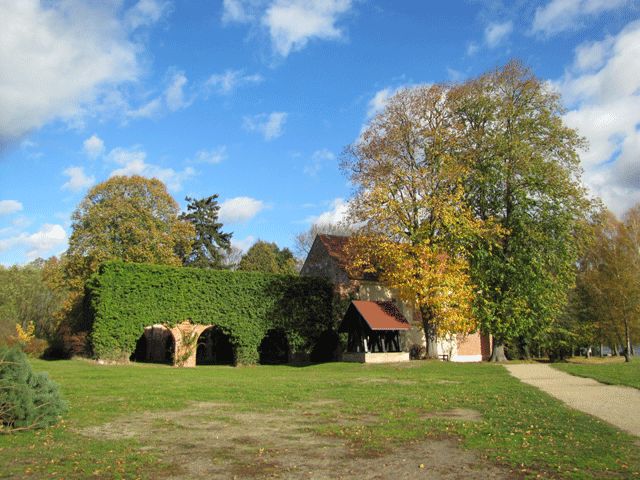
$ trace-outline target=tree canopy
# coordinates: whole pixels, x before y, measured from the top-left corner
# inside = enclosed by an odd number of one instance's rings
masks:
[[[483,329],[494,336],[493,359],[504,359],[503,347],[505,342],[526,341],[534,338],[561,314],[575,278],[575,266],[580,254],[580,237],[586,224],[586,218],[591,206],[580,181],[581,173],[578,152],[585,144],[576,132],[563,124],[559,96],[518,62],[512,62],[503,67],[464,84],[456,92],[456,111],[465,132],[463,150],[471,160],[469,174],[465,182],[467,201],[478,219],[490,219],[500,226],[500,235],[492,241],[479,242],[474,248],[472,262],[472,278],[481,294],[476,297],[475,309]]]
[[[462,140],[450,102],[450,88],[443,85],[432,85],[403,90],[390,99],[385,109],[373,118],[357,142],[346,149],[342,166],[357,190],[350,203],[350,221],[364,225],[360,234],[355,236],[350,245],[354,269],[376,272],[379,277],[419,310],[428,344],[428,355],[436,355],[432,343],[439,333],[452,332],[467,333],[476,327],[471,308],[472,295],[467,250],[473,237],[482,234],[485,222],[474,218],[464,199],[464,186],[462,180],[468,167],[463,156],[458,154]]]
[[[585,144],[575,131],[563,125],[559,97],[517,61],[459,85],[420,86],[400,91],[390,100],[384,110],[371,120],[358,141],[347,148],[343,166],[356,189],[349,208],[353,222],[365,222],[365,239],[353,241],[363,247],[355,254],[354,266],[378,270],[381,280],[398,289],[419,308],[428,338],[442,328],[467,331],[474,325],[469,303],[483,331],[494,335],[493,359],[504,359],[503,344],[520,339],[532,339],[561,313],[575,275],[575,265],[580,252],[578,238],[590,207],[580,182],[578,150]]]
[[[190,223],[179,218],[179,206],[167,191],[165,185],[157,179],[149,179],[139,176],[116,176],[93,187],[72,214],[72,231],[66,256],[66,271],[68,277],[77,278],[83,282],[94,272],[100,264],[108,260],[120,259],[126,262],[141,262],[172,265],[180,265],[183,254],[190,251],[194,236],[194,228]]]
[[[190,222],[195,228],[195,237],[192,250],[184,258],[184,265],[202,268],[223,268],[225,264],[225,255],[231,252],[231,241],[232,233],[223,233],[222,228],[223,224],[218,221],[220,207],[217,200],[218,194],[200,199],[186,197],[187,204],[187,212],[180,215],[180,219]]]
[[[69,241],[69,247],[61,261],[65,288],[70,292],[59,315],[64,319],[59,336],[70,339],[76,332],[85,330],[82,302],[85,282],[98,269],[99,265],[109,260],[170,265],[181,265],[186,252],[190,252],[195,233],[193,225],[179,217],[179,207],[162,182],[156,179],[149,179],[139,176],[116,176],[93,187],[72,214],[72,231]],[[73,343],[78,345],[73,348],[81,352],[87,342],[83,337],[72,341],[63,340],[65,344]]]
[[[274,243],[268,243],[259,239],[244,255],[241,259],[237,269],[243,271],[253,271],[267,273],[284,274],[293,275],[297,274],[296,261],[291,251],[287,248],[281,249]]]
[[[605,211],[594,225],[594,238],[581,261],[574,303],[578,319],[583,329],[589,332],[588,340],[599,342],[614,346],[622,345],[627,362],[633,354],[632,339],[640,335],[640,204],[628,210],[620,222],[610,211]]]

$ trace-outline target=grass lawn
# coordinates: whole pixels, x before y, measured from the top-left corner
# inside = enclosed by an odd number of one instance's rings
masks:
[[[640,359],[634,359],[626,364],[622,358],[608,358],[604,359],[596,358],[587,359],[578,357],[570,360],[569,363],[563,363],[551,364],[553,367],[573,375],[592,378],[600,382],[613,385],[624,385],[640,389]]]
[[[379,366],[336,363],[311,366],[205,367],[178,369],[160,365],[100,366],[85,360],[51,362],[33,361],[34,369],[47,371],[59,383],[71,409],[61,425],[47,430],[0,436],[0,478],[293,478],[420,478],[440,471],[442,478],[635,478],[640,475],[639,440],[579,412],[570,410],[547,395],[514,379],[500,365],[423,362]]]

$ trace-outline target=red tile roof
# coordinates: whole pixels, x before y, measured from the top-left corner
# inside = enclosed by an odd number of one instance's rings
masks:
[[[346,254],[346,247],[349,240],[349,236],[341,236],[325,234],[318,234],[317,236],[319,241],[323,244],[329,255],[331,257],[337,262],[340,268],[346,271],[346,268],[348,264],[348,258]]]
[[[390,301],[378,302],[370,301],[354,300],[352,303],[353,305],[372,330],[407,330],[411,327],[409,323],[398,309],[394,303]]]
[[[318,240],[322,243],[329,255],[337,264],[339,268],[347,274],[350,279],[377,281],[377,276],[373,273],[369,272],[363,273],[355,273],[348,271],[349,262],[349,258],[347,254],[347,247],[350,237],[326,234],[317,234]]]

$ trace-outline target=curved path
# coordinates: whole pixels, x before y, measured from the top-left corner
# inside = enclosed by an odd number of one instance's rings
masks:
[[[564,402],[571,407],[599,418],[633,435],[640,437],[640,390],[630,387],[606,385],[589,378],[578,377],[562,372],[544,364],[513,364],[504,366],[512,375],[524,382],[534,386]]]

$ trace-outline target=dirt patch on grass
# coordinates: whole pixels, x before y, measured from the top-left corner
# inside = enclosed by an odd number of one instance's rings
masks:
[[[243,478],[318,479],[366,478],[371,479],[403,478],[456,479],[513,478],[513,473],[485,461],[473,452],[460,448],[455,440],[427,439],[376,453],[360,449],[340,438],[320,435],[315,432],[317,416],[302,413],[303,408],[293,411],[239,412],[231,405],[197,403],[184,410],[171,412],[151,412],[122,418],[104,425],[82,429],[80,433],[94,438],[120,439],[135,438],[141,442],[145,451],[150,451],[175,467],[167,478],[180,479],[206,478],[223,479]],[[374,421],[375,417],[362,418],[364,425]],[[349,423],[359,421],[349,417]],[[448,415],[457,415],[449,410]]]
[[[442,411],[431,412],[425,415],[424,414],[424,418],[437,418],[458,420],[465,421],[482,421],[482,416],[480,412],[470,409],[457,408],[453,409]]]

